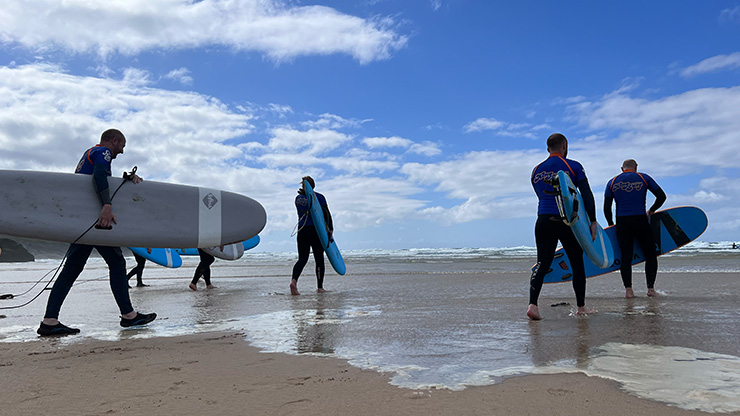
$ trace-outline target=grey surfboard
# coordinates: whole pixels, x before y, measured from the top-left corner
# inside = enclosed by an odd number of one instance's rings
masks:
[[[172,184],[146,180],[138,184],[119,178],[108,177],[116,223],[111,230],[89,229],[97,221],[101,207],[90,175],[31,171],[0,170],[0,234],[70,243],[76,241],[81,244],[115,246],[164,248],[173,247],[212,247],[244,241],[257,235],[266,225],[266,211],[257,201],[236,193],[208,188]]]

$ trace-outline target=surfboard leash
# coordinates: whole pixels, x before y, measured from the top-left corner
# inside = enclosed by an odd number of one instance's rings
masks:
[[[49,280],[43,288],[31,299],[23,304],[10,306],[0,306],[0,310],[9,309],[17,309],[28,305],[37,299],[44,291],[48,289],[51,284],[57,276],[59,272],[66,260],[69,253],[69,248],[58,266],[48,272],[35,283],[27,290],[20,294],[6,294],[0,295],[0,300],[5,300],[23,296],[27,294],[47,277],[50,273],[54,272],[53,276]],[[111,196],[111,202],[126,181],[132,180],[137,170],[137,166],[134,166],[130,173],[126,172],[123,173],[123,180],[116,189]],[[79,236],[69,245],[75,244],[97,225],[97,218],[94,223],[89,227]]]

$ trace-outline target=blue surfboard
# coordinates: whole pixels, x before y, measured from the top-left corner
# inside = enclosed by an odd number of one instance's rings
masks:
[[[656,253],[660,255],[670,252],[687,244],[699,237],[707,229],[708,221],[705,213],[697,207],[685,206],[671,208],[654,213],[650,218],[650,222],[656,245]],[[572,270],[569,260],[562,247],[556,251],[551,268],[545,276],[544,283],[550,283],[566,282],[572,280]],[[605,230],[608,237],[611,241],[615,256],[614,262],[607,268],[599,268],[584,257],[585,274],[587,278],[598,276],[614,271],[619,270],[621,262],[621,254],[616,235],[616,226],[610,226]],[[645,260],[644,254],[639,244],[635,240],[632,264],[638,264]]]
[[[177,268],[182,265],[182,260],[179,254],[174,250],[167,248],[152,248],[150,254],[147,250],[147,248],[135,247],[128,247],[132,252],[155,263],[166,267]]]
[[[346,266],[339,250],[333,238],[330,241],[328,234],[323,212],[318,199],[308,181],[304,180],[304,188],[306,196],[308,200],[310,214],[319,237],[319,239],[332,266],[338,274],[343,275],[346,273]]]
[[[562,214],[565,218],[564,220],[571,228],[576,238],[583,249],[584,253],[593,264],[600,268],[608,268],[614,261],[614,251],[610,240],[601,226],[597,227],[597,236],[595,240],[591,239],[590,223],[581,194],[572,182],[568,174],[562,170],[557,173],[558,183],[554,184],[555,189],[560,192],[559,199],[559,203],[562,207]]]
[[[253,248],[257,246],[260,242],[260,237],[261,236],[257,235],[247,240],[242,243],[245,251]],[[194,256],[198,256],[198,250],[195,248],[180,248],[175,250],[179,255]]]

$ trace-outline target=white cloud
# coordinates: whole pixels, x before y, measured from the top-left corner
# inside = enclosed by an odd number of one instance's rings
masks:
[[[193,82],[193,78],[190,76],[191,72],[185,67],[173,70],[164,76],[164,78],[173,80],[180,83],[184,85],[191,85]]]
[[[687,78],[706,73],[717,72],[722,70],[735,69],[740,68],[740,52],[736,52],[726,55],[719,55],[705,59],[698,63],[685,68],[679,72],[681,76]]]
[[[595,162],[613,159],[608,165],[615,166],[628,156],[635,159],[642,165],[667,176],[679,176],[695,173],[705,168],[737,168],[736,154],[740,154],[740,142],[737,138],[737,133],[740,129],[740,120],[735,109],[740,108],[740,87],[699,89],[654,100],[609,94],[599,101],[583,103],[572,109],[581,124],[593,132],[601,132],[612,139],[590,143],[584,150],[588,152]]]
[[[499,129],[505,125],[505,123],[492,118],[479,118],[463,127],[463,130],[467,133],[474,132],[478,132],[488,130],[495,130]]]
[[[240,1],[218,0],[162,0],[158,1],[140,0],[93,2],[85,0],[5,0],[0,11],[0,42],[20,44],[32,50],[47,51],[59,48],[74,53],[95,53],[103,57],[116,53],[131,55],[154,49],[186,49],[204,46],[223,46],[240,51],[257,51],[278,62],[308,55],[347,54],[363,64],[378,60],[388,59],[393,53],[406,45],[408,38],[395,30],[396,22],[389,18],[378,17],[366,19],[341,13],[332,8],[321,6],[293,6],[288,2],[277,0],[246,0]]]
[[[719,17],[719,22],[740,22],[740,6],[735,6],[737,7],[731,8],[723,9]]]
[[[315,129],[332,129],[353,128],[357,128],[361,127],[363,123],[370,120],[346,119],[340,116],[328,113],[324,113],[319,116],[317,120],[312,120],[301,123],[303,126]]]
[[[112,127],[121,129],[128,138],[127,150],[119,159],[121,163],[137,163],[144,177],[167,178],[171,173],[184,169],[188,171],[202,165],[223,163],[242,154],[237,148],[220,144],[224,141],[247,134],[254,128],[250,123],[251,115],[233,113],[217,100],[203,95],[154,89],[144,86],[145,72],[128,70],[123,80],[73,76],[60,72],[60,68],[48,65],[29,65],[15,68],[0,67],[0,149],[0,165],[6,168],[16,168],[67,171],[72,170],[83,151],[97,142],[102,131]]]

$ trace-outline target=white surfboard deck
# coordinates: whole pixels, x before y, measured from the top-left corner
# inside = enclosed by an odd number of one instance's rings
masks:
[[[92,245],[162,248],[177,247],[213,247],[247,240],[258,234],[266,225],[266,211],[257,201],[236,193],[207,188],[172,184],[146,180],[138,184],[126,180],[114,196],[124,179],[109,177],[113,209],[117,222],[110,231],[92,228],[99,216],[101,205],[95,191],[91,175],[29,171],[0,170],[0,233],[14,236]]]

